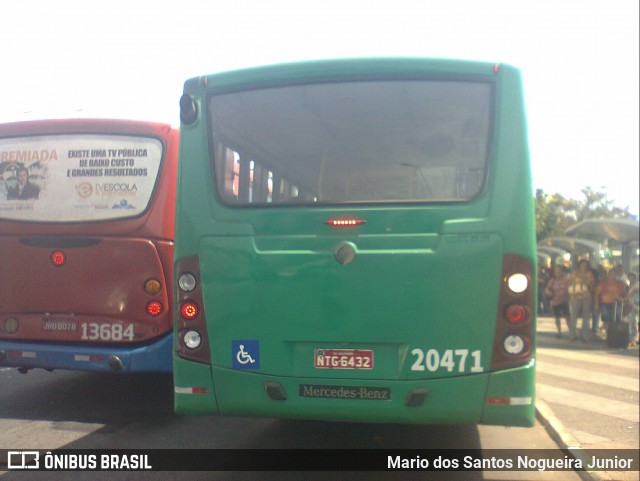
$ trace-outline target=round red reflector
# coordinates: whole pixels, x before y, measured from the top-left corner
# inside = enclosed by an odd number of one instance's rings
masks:
[[[151,301],[153,302],[148,303],[146,309],[148,314],[152,316],[156,316],[160,315],[163,311],[163,307],[161,303],[156,301]]]
[[[66,254],[62,251],[54,251],[51,255],[51,262],[52,262],[54,266],[61,266],[65,264],[66,260]]]
[[[506,316],[509,322],[513,323],[517,323],[521,322],[525,319],[527,314],[524,306],[518,304],[514,304],[507,307],[506,312]]]
[[[198,316],[198,311],[199,311],[198,307],[195,303],[191,302],[187,302],[182,305],[181,310],[181,315],[186,319],[193,319]]]

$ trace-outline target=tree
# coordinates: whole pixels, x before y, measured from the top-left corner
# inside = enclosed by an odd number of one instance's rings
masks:
[[[592,218],[634,218],[629,212],[628,207],[623,209],[614,205],[614,201],[609,200],[606,192],[595,191],[590,187],[582,188],[583,200],[568,199],[559,194],[545,194],[542,189],[537,189],[535,196],[536,232],[537,241],[550,237],[563,237],[567,228],[585,219]]]
[[[546,195],[542,189],[537,189],[535,198],[536,236],[538,241],[545,238],[563,236],[566,229],[572,224],[569,212],[573,211],[576,207],[575,202],[564,198],[561,194]]]
[[[614,205],[613,201],[608,199],[606,192],[599,192],[595,191],[590,187],[586,187],[581,191],[584,196],[584,200],[579,203],[579,208],[577,212],[577,222],[589,218],[633,218],[629,212],[627,207],[623,209]]]

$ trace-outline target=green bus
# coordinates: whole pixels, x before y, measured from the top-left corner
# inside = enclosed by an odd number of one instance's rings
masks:
[[[266,66],[188,79],[180,103],[181,122],[175,241],[176,310],[174,363],[175,411],[184,414],[211,414],[395,423],[471,423],[530,426],[534,420],[536,254],[532,188],[521,77],[517,68],[478,62],[405,58],[328,60]]]

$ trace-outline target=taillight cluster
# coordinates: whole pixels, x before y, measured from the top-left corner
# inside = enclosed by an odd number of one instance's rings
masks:
[[[156,279],[150,279],[145,282],[144,286],[144,290],[147,295],[152,296],[156,296],[161,293],[162,289],[162,285],[160,281]],[[165,310],[164,305],[160,301],[156,300],[152,300],[147,303],[146,307],[146,311],[149,316],[153,317],[157,317],[161,315]]]
[[[178,316],[176,321],[177,329],[176,349],[179,355],[184,358],[200,362],[210,363],[210,354],[203,305],[202,284],[199,272],[199,262],[197,256],[183,258],[178,261],[176,274],[177,282],[177,294]]]
[[[503,263],[499,305],[495,333],[491,369],[502,369],[523,364],[529,361],[532,355],[534,331],[533,302],[534,279],[532,262],[517,255],[506,254],[503,258]]]

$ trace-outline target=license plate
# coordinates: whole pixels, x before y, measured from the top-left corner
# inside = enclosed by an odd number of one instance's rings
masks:
[[[371,350],[333,349],[316,349],[314,357],[315,359],[315,368],[322,369],[350,369],[369,370],[374,368],[374,352]]]
[[[73,332],[77,330],[77,324],[75,321],[53,320],[45,320],[43,324],[43,329],[46,331],[52,331]]]

